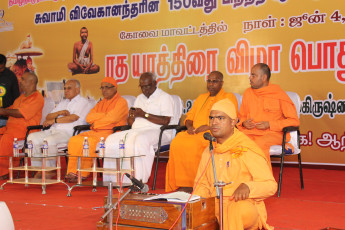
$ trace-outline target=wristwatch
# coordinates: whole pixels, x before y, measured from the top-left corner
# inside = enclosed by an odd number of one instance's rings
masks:
[[[145,118],[147,118],[149,117],[149,113],[145,113],[144,117],[145,115]]]

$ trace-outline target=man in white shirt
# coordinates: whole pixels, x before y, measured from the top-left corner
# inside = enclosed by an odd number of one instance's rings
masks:
[[[137,98],[129,112],[129,116],[127,120],[128,124],[131,125],[131,129],[127,131],[117,132],[107,137],[105,145],[106,147],[105,156],[112,157],[119,156],[119,144],[120,140],[123,140],[125,144],[125,156],[141,156],[135,158],[134,164],[135,166],[135,177],[145,183],[147,182],[150,176],[155,153],[154,151],[154,147],[158,142],[160,130],[160,126],[169,124],[174,114],[174,103],[172,98],[169,94],[156,87],[156,78],[154,74],[149,72],[141,74],[139,81],[139,86],[143,92]],[[116,168],[116,160],[104,158],[104,168]],[[163,133],[162,143],[171,141],[173,134],[169,131]],[[116,176],[108,174],[103,174],[103,181],[116,181]],[[129,159],[123,159],[122,169],[128,169],[130,165]]]
[[[33,144],[33,152],[35,156],[42,154],[41,151],[41,147],[45,138],[48,143],[48,155],[53,155],[58,152],[57,145],[63,143],[68,143],[68,141],[73,134],[73,126],[82,125],[86,124],[85,119],[92,106],[86,98],[80,96],[80,81],[72,79],[65,82],[64,91],[65,99],[59,103],[53,111],[47,115],[46,119],[43,123],[43,127],[50,127],[48,130],[32,133],[28,136],[28,141],[31,140]],[[42,162],[41,159],[37,159],[31,158],[31,166],[41,166]],[[46,164],[47,167],[56,167],[56,159],[47,159]],[[55,176],[55,172],[46,172],[46,178],[50,178]],[[41,172],[38,172],[35,176],[35,178],[41,178]]]

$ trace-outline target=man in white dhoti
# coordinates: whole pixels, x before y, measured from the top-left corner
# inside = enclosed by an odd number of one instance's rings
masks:
[[[105,147],[106,145],[105,156],[112,157],[119,156],[119,148],[120,140],[124,141],[125,145],[125,156],[141,156],[135,158],[135,177],[145,183],[147,182],[150,176],[153,162],[155,154],[154,147],[158,142],[161,125],[168,125],[170,122],[174,112],[174,103],[172,98],[169,94],[156,87],[156,76],[152,73],[147,72],[140,75],[139,86],[143,92],[137,98],[129,112],[128,124],[132,126],[131,130],[114,133],[106,139]],[[104,168],[116,168],[116,161],[105,157],[104,164]],[[172,131],[168,131],[163,133],[162,143],[170,142],[172,138]],[[103,181],[116,181],[116,176],[113,174],[103,174]],[[127,170],[130,166],[130,162],[128,158],[122,160],[122,168]]]
[[[80,31],[80,33],[81,41],[79,41],[74,44],[73,53],[73,63],[69,63],[68,65],[68,69],[72,72],[72,75],[77,74],[83,73],[84,74],[93,74],[99,72],[99,66],[93,63],[93,44],[87,39],[88,35],[88,31],[86,27],[82,27]]]
[[[72,79],[67,81],[64,87],[64,94],[66,99],[60,102],[52,112],[48,114],[43,124],[44,127],[50,127],[48,130],[32,133],[28,136],[28,140],[31,140],[33,144],[33,152],[36,157],[42,155],[41,150],[44,138],[48,143],[48,155],[54,155],[58,152],[57,145],[63,143],[68,143],[68,141],[73,134],[73,126],[82,125],[86,124],[85,119],[93,105],[85,98],[80,96],[80,81]],[[35,158],[31,158],[31,166],[41,166],[42,162],[41,159]],[[46,163],[46,167],[56,167],[56,159],[48,159]],[[46,178],[50,178],[55,176],[55,172],[49,171],[51,172],[46,172]],[[35,174],[35,178],[40,178],[42,174],[39,172]]]

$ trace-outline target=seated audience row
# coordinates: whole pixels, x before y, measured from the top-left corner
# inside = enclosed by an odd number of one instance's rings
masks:
[[[205,197],[215,197],[215,190],[213,184],[213,172],[209,162],[208,141],[204,140],[203,134],[209,130],[216,139],[215,158],[218,179],[231,183],[224,187],[226,216],[225,221],[226,229],[259,228],[271,228],[266,224],[267,215],[262,199],[274,194],[277,186],[272,174],[269,153],[269,146],[282,143],[282,127],[299,125],[296,109],[291,100],[279,86],[270,83],[270,69],[266,64],[260,63],[253,66],[249,79],[251,87],[244,92],[241,106],[238,113],[238,103],[234,94],[223,92],[223,75],[218,71],[210,72],[207,81],[208,93],[200,95],[195,101],[185,120],[187,131],[179,133],[171,143],[170,156],[166,173],[166,191],[173,191],[177,189],[192,191],[194,185],[195,193]],[[119,143],[124,141],[127,156],[137,156],[134,161],[136,178],[146,183],[149,179],[154,158],[154,146],[158,141],[161,126],[171,124],[174,113],[174,102],[171,96],[157,87],[155,75],[151,73],[144,73],[140,76],[139,83],[142,92],[129,110],[126,100],[118,94],[116,81],[112,78],[107,77],[102,80],[101,87],[103,98],[92,110],[88,100],[80,96],[80,83],[76,79],[67,81],[64,88],[65,98],[47,117],[42,126],[51,127],[47,130],[30,134],[27,140],[32,140],[35,147],[34,152],[38,154],[44,138],[48,140],[50,156],[57,152],[56,144],[68,142],[68,153],[72,156],[82,156],[84,138],[88,136],[90,156],[96,156],[96,147],[101,137],[106,138],[106,146],[105,157],[119,157]],[[23,94],[14,101],[13,105],[7,108],[0,108],[0,116],[9,117],[6,127],[0,128],[0,147],[2,155],[11,155],[13,138],[24,139],[27,126],[39,124],[44,101],[36,89],[37,77],[34,73],[24,73],[20,81]],[[66,179],[71,182],[77,182],[77,157],[69,157]],[[91,130],[72,137],[73,126],[90,123]],[[0,163],[0,179],[8,178],[7,159],[1,158]],[[113,133],[112,127],[129,124],[130,130]],[[116,163],[111,158],[105,158],[104,168],[116,168]],[[90,168],[92,163],[91,159],[85,157],[82,161],[82,168]],[[170,142],[173,136],[169,130],[163,136],[163,142]],[[104,174],[103,181],[116,181],[116,176]],[[124,159],[122,168],[129,168],[129,160]],[[33,159],[31,164],[39,166],[40,162]],[[56,163],[51,159],[47,165],[52,166]],[[88,172],[82,172],[83,179],[88,176]],[[40,178],[42,174],[38,173],[34,176]],[[54,173],[46,176],[53,177]]]

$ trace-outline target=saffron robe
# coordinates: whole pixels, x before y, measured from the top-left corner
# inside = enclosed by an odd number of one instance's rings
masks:
[[[208,141],[204,139],[203,134],[206,132],[201,132],[197,134],[191,135],[186,132],[179,132],[171,143],[169,153],[169,159],[166,170],[166,180],[165,189],[167,192],[176,190],[180,187],[192,187],[201,157],[201,154],[208,145]],[[196,129],[203,125],[209,125],[209,115],[213,104],[220,100],[227,98],[232,101],[236,109],[238,108],[237,100],[235,95],[231,93],[226,93],[222,88],[215,97],[211,97],[210,93],[202,94],[195,100],[191,109],[186,115],[185,121],[189,120],[193,121],[193,127]]]
[[[39,125],[42,115],[42,111],[44,104],[44,99],[42,95],[37,91],[26,97],[23,93],[20,95],[8,109],[18,109],[24,118],[9,117],[7,124],[5,127],[0,128],[0,154],[3,156],[8,156],[13,154],[13,142],[15,137],[19,140],[24,140],[28,126]],[[8,173],[9,162],[7,158],[0,158],[0,176],[4,175]],[[19,162],[14,162],[16,166]]]
[[[229,230],[242,230],[251,226],[256,226],[252,229],[274,229],[266,223],[267,219],[267,214],[264,202],[263,200],[268,197],[274,195],[277,189],[277,184],[267,163],[267,159],[261,149],[250,139],[244,134],[235,128],[234,134],[227,139],[224,143],[215,145],[214,152],[214,156],[217,180],[227,183],[232,182],[223,188],[223,193],[224,197],[223,204],[223,217],[224,229]],[[203,153],[195,180],[194,189],[194,193],[202,197],[216,197],[216,189],[214,186],[214,177],[210,151],[207,147]],[[249,188],[250,192],[247,199],[235,202],[233,199],[233,194],[238,187],[242,183],[246,184]],[[219,200],[216,198],[216,213],[218,219],[219,217]]]
[[[283,135],[282,128],[289,126],[299,126],[300,122],[296,111],[296,107],[287,94],[278,85],[270,84],[268,86],[258,89],[249,88],[244,92],[241,105],[238,116],[239,120],[238,129],[244,133],[258,144],[264,152],[270,164],[270,157],[269,150],[271,145],[281,145]],[[256,128],[249,130],[242,126],[242,123],[249,119],[253,119],[253,122],[269,121],[270,128],[266,130],[260,130]],[[286,140],[290,141],[290,135],[288,135]],[[293,149],[292,144],[287,147]]]
[[[118,94],[120,93],[116,93],[113,98],[109,99],[110,100],[104,99],[97,103],[95,107],[90,111],[86,118],[86,122],[88,122],[91,126],[91,131],[85,132],[71,138],[70,139],[68,145],[68,151],[69,155],[74,156],[82,156],[83,152],[83,142],[85,137],[88,137],[89,145],[89,156],[96,156],[96,148],[99,141],[102,136],[106,139],[109,135],[113,133],[112,128],[118,126],[126,125],[127,121],[128,113],[128,108],[127,101]],[[67,173],[77,173],[77,157],[70,157],[68,164]],[[81,168],[91,168],[92,164],[92,158],[83,158],[82,161]],[[89,174],[89,172],[81,172],[82,177],[87,177]]]

